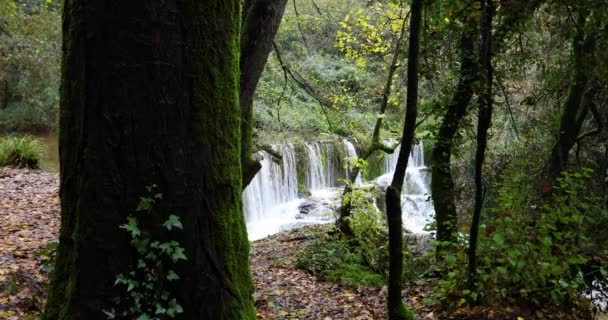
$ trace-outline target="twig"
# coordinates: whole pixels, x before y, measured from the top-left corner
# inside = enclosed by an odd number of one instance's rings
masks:
[[[314,0],[311,0],[312,3],[315,9],[319,15],[323,15],[323,14],[320,9],[320,7],[316,4]]]
[[[296,74],[286,65],[282,59],[280,52],[276,44],[273,40],[273,45],[276,57],[280,65],[287,74],[307,93],[317,101],[321,105],[321,109],[327,121],[330,128],[334,128],[325,109],[328,108],[332,109],[333,104],[329,100],[325,98],[320,96],[313,87],[304,81],[300,76]]]
[[[305,47],[307,52],[309,50],[306,38],[303,33],[299,19],[299,14],[297,9],[296,0],[293,0],[294,11],[296,16],[296,23],[301,36]]]
[[[517,139],[519,141],[521,141],[517,127],[515,121],[511,106],[505,87],[498,74],[496,74],[495,78],[498,85],[501,90],[502,93],[505,100],[505,103],[507,106],[511,120],[511,123]]]

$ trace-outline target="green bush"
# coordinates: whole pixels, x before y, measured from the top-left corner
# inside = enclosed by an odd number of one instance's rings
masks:
[[[332,281],[353,285],[381,286],[384,285],[385,280],[383,276],[373,272],[366,266],[362,256],[345,241],[331,238],[318,239],[296,255],[296,266],[307,270],[318,277]]]
[[[42,156],[43,156],[43,150],[38,140],[30,136],[17,137],[15,136],[8,136],[10,137],[0,138],[0,166],[11,166],[19,168],[39,169]]]
[[[61,53],[61,16],[59,10],[54,5],[48,6],[44,5],[34,8],[28,8],[15,1],[9,0],[0,2],[0,46],[0,128],[4,131],[12,132],[17,131],[52,131],[55,127],[59,101],[60,67]]]
[[[554,190],[551,202],[541,205],[534,195],[534,177],[511,172],[497,188],[496,206],[492,210],[492,216],[481,226],[478,253],[477,285],[467,285],[467,260],[464,254],[468,239],[461,239],[460,248],[445,256],[446,275],[434,289],[437,300],[449,303],[453,307],[470,302],[482,302],[489,305],[518,301],[534,306],[562,308],[580,305],[582,292],[588,289],[590,275],[596,274],[608,274],[604,268],[598,267],[588,268],[592,260],[606,261],[606,252],[594,250],[595,246],[589,226],[595,226],[597,221],[605,219],[607,213],[600,199],[592,195],[586,184],[591,175],[589,169],[578,173],[564,173],[559,180],[559,187]]]
[[[381,286],[386,284],[389,265],[388,240],[388,232],[383,213],[375,207],[374,199],[379,197],[377,187],[366,189],[355,189],[345,201],[351,201],[353,206],[352,216],[348,218],[353,232],[353,237],[347,239],[339,237],[327,237],[316,240],[296,256],[296,266],[304,269],[321,278],[351,285],[358,285]],[[403,277],[405,281],[412,281],[428,270],[430,261],[427,255],[418,248],[414,250],[404,246],[403,259],[405,267]]]

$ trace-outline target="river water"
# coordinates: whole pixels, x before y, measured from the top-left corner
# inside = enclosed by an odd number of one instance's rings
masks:
[[[262,150],[258,155],[262,158],[262,168],[243,192],[243,206],[250,240],[256,240],[298,226],[312,224],[329,223],[335,220],[335,212],[340,206],[340,198],[343,188],[343,182],[349,175],[349,158],[356,159],[357,153],[353,143],[346,139],[329,141],[306,142],[304,159],[299,159],[293,144],[273,145],[274,150],[283,156],[279,161],[273,160],[269,154]],[[430,196],[430,177],[425,162],[422,142],[412,148],[402,196],[402,204],[405,228],[415,233],[424,233],[423,228],[434,213]],[[44,149],[43,167],[46,171],[59,172],[59,163],[57,135],[37,135]],[[382,189],[389,185],[396,165],[399,148],[392,154],[385,154],[383,161],[383,174],[372,181],[363,181],[360,174],[355,182],[360,185],[377,185]],[[297,167],[299,162],[305,163],[304,182],[298,181]],[[310,195],[302,196],[297,193],[300,182],[310,191]],[[386,141],[390,144],[395,141]]]

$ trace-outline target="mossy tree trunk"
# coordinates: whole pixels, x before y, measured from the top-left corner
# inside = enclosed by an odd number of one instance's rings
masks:
[[[132,258],[127,234],[119,229],[145,192],[145,187],[154,184],[163,197],[156,208],[159,214],[173,214],[181,217],[185,229],[177,235],[189,260],[177,266],[178,281],[172,293],[184,310],[179,319],[255,319],[255,312],[251,297],[253,289],[248,260],[249,245],[242,212],[241,123],[239,100],[239,64],[241,1],[126,1],[93,0],[87,1],[66,0],[64,4],[63,29],[63,59],[60,122],[60,189],[62,222],[55,274],[49,289],[47,305],[43,319],[53,320],[64,319],[106,319],[101,310],[110,307],[112,300],[125,290],[114,286],[116,274],[127,272]]]
[[[244,3],[242,19],[241,58],[240,63],[241,67],[240,86],[240,104],[242,116],[241,133],[241,139],[242,157],[241,161],[243,174],[243,189],[247,186],[261,168],[261,164],[252,158],[252,154],[255,150],[253,144],[253,100],[256,88],[272,48],[272,43],[280,24],[285,8],[287,0],[246,0]]]
[[[387,189],[386,198],[386,209],[389,237],[389,254],[390,258],[387,301],[389,320],[397,320],[414,319],[413,313],[403,304],[401,293],[402,289],[403,263],[403,239],[401,195],[410,153],[415,133],[417,113],[418,87],[418,69],[420,34],[423,0],[412,0],[411,5],[410,30],[408,54],[406,112],[401,142],[401,148],[399,153],[396,167],[391,184]]]
[[[437,248],[437,259],[441,261],[445,246],[456,241],[457,231],[457,215],[454,191],[454,185],[450,163],[455,138],[461,123],[467,113],[467,109],[473,94],[473,85],[477,80],[478,76],[474,48],[474,39],[477,28],[474,19],[469,18],[462,32],[460,42],[460,60],[461,60],[458,85],[452,101],[448,106],[441,123],[432,152],[431,167],[432,178],[431,183],[432,197],[434,206],[437,231],[436,238],[439,244]]]
[[[367,160],[373,154],[378,151],[383,151],[387,153],[393,153],[396,146],[388,147],[380,139],[380,134],[384,119],[384,115],[388,107],[388,103],[392,90],[392,83],[399,64],[399,59],[401,52],[401,48],[405,35],[406,19],[404,19],[400,32],[400,35],[395,42],[395,48],[393,54],[391,63],[388,69],[387,79],[384,87],[379,110],[379,116],[376,120],[370,144],[365,149],[361,156],[356,160]],[[340,214],[336,222],[338,228],[341,234],[351,237],[353,233],[349,220],[352,213],[352,204],[349,199],[353,189],[352,188],[360,171],[360,167],[354,166],[348,177],[348,182],[343,190],[342,201],[342,206],[340,210]]]
[[[570,86],[567,98],[562,109],[559,131],[550,156],[548,167],[548,176],[542,191],[545,197],[549,196],[561,172],[567,168],[570,150],[578,140],[581,128],[595,97],[596,89],[591,81],[595,60],[594,55],[597,36],[595,31],[597,27],[597,18],[588,18],[589,12],[579,5],[579,14],[575,28],[577,30],[572,42],[573,52],[573,66],[574,78]]]
[[[456,136],[461,124],[467,113],[467,109],[473,96],[474,86],[479,77],[474,44],[478,30],[479,21],[473,14],[469,14],[461,34],[460,45],[460,67],[458,85],[451,102],[448,106],[441,123],[432,152],[431,166],[432,170],[432,176],[431,187],[437,227],[436,237],[439,243],[436,253],[437,260],[441,260],[445,251],[450,244],[456,241],[458,229],[457,220],[457,210],[455,199],[454,185],[450,163]],[[533,15],[534,11],[545,1],[541,0],[514,0],[500,3],[500,21],[493,35],[492,47],[495,54],[504,51],[507,38],[520,28],[523,23]]]

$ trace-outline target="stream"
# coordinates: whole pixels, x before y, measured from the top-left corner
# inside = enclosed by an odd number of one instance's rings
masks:
[[[355,146],[348,140],[310,142],[305,145],[305,154],[298,154],[295,147],[290,144],[272,146],[274,150],[282,155],[281,162],[273,161],[270,155],[263,151],[258,155],[263,158],[262,168],[243,193],[244,210],[250,240],[256,240],[275,233],[302,225],[334,222],[335,213],[341,204],[341,194],[344,186],[343,182],[348,174],[347,158],[356,158]],[[414,233],[424,233],[424,227],[434,212],[430,199],[430,175],[424,163],[423,143],[421,142],[413,147],[406,174],[402,197],[404,227]],[[362,181],[360,174],[355,182],[362,186],[376,184],[382,191],[390,184],[397,160],[399,148],[392,154],[385,154],[382,165],[383,174],[371,181]],[[303,176],[298,173],[299,161],[304,161],[304,183],[311,195],[298,195],[298,178]],[[344,159],[339,158],[339,154],[345,155]]]
[[[343,190],[345,180],[349,174],[348,159],[357,157],[356,147],[348,139],[333,140],[311,142],[298,146],[291,144],[278,144],[271,146],[275,151],[282,155],[282,159],[274,159],[265,151],[258,152],[258,157],[261,158],[262,168],[243,192],[243,206],[250,240],[256,240],[286,230],[305,225],[335,222],[335,213],[342,203],[340,197]],[[414,233],[424,233],[423,228],[434,213],[430,196],[430,174],[425,166],[423,142],[412,148],[403,189],[402,200],[404,227]],[[396,164],[399,151],[399,146],[393,154],[385,154],[382,163],[382,174],[371,181],[363,181],[360,173],[355,183],[362,186],[376,184],[382,191],[390,184]],[[44,149],[43,169],[52,172],[58,172],[59,166],[57,137],[53,135],[37,135]],[[311,193],[306,195],[299,194],[299,186],[303,186]],[[386,142],[392,144],[395,140]]]

